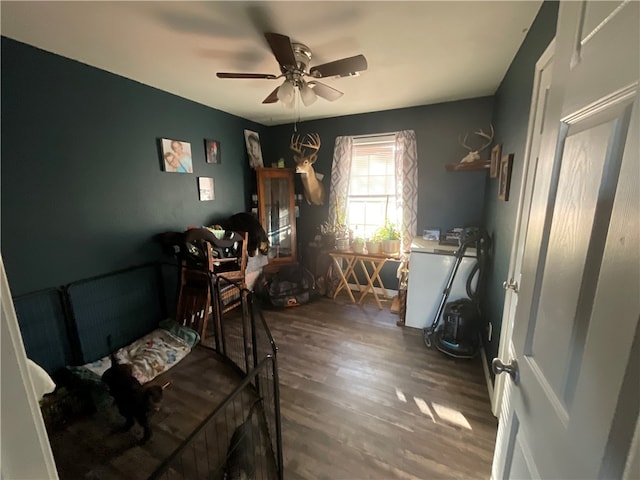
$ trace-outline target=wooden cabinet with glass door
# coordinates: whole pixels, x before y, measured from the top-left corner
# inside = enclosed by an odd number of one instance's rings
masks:
[[[256,168],[257,182],[259,220],[265,231],[270,243],[268,256],[270,264],[276,264],[293,263],[297,261],[296,252],[296,233],[294,175],[293,169],[283,168]]]

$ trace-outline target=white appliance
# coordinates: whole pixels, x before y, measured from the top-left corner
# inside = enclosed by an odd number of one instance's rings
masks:
[[[457,247],[440,245],[438,241],[431,241],[416,237],[411,244],[409,264],[409,274],[405,326],[422,329],[432,324],[454,264]],[[477,262],[475,248],[468,248],[457,271],[447,303],[462,298],[468,298],[466,291],[466,282],[474,266]],[[472,281],[472,287],[475,291],[477,283],[477,274]]]

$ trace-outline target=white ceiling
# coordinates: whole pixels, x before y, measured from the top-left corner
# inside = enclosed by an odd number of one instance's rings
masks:
[[[217,79],[216,71],[280,74],[278,65],[263,36],[264,31],[280,33],[311,48],[313,55],[311,66],[363,53],[368,61],[368,70],[357,77],[322,79],[324,83],[344,92],[344,96],[333,103],[320,98],[312,106],[299,108],[299,119],[307,120],[422,105],[494,94],[542,3],[537,1],[486,1],[357,2],[324,1],[204,2],[49,2],[1,1],[0,9],[2,35],[137,81],[217,109],[266,125],[289,123],[298,117],[298,109],[288,110],[280,103],[265,105],[260,102],[283,80]]]

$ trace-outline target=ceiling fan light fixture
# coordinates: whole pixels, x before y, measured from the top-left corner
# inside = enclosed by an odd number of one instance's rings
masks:
[[[285,80],[278,90],[277,95],[278,99],[283,103],[288,106],[289,105],[293,105],[295,97],[295,88],[292,82],[286,79]]]
[[[300,86],[300,94],[302,101],[305,106],[308,106],[312,104],[317,100],[317,96],[314,90],[305,82]]]

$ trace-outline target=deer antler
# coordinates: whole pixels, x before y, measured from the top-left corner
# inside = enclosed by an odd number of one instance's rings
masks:
[[[295,152],[301,155],[304,155],[304,148],[310,149],[314,151],[319,151],[321,144],[319,134],[315,133],[310,133],[301,137],[300,135],[296,134],[292,134],[291,140],[290,149]]]
[[[473,133],[475,134],[486,139],[488,141],[475,151],[479,152],[485,149],[490,145],[493,140],[494,136],[494,129],[491,123],[490,125],[491,131],[490,135],[489,133],[486,133],[481,129]]]
[[[458,139],[460,144],[465,148],[470,151],[473,151],[473,148],[467,145],[466,142],[466,141],[468,137],[468,133],[465,133],[465,135],[463,139],[460,139],[460,135],[458,135]]]
[[[463,163],[478,161],[480,158],[480,152],[484,150],[492,143],[494,136],[494,129],[492,124],[490,124],[490,133],[485,133],[481,128],[473,133],[486,140],[479,148],[475,149],[466,144],[468,134],[467,132],[461,141],[459,134],[458,139],[462,146],[470,152],[460,161]]]

